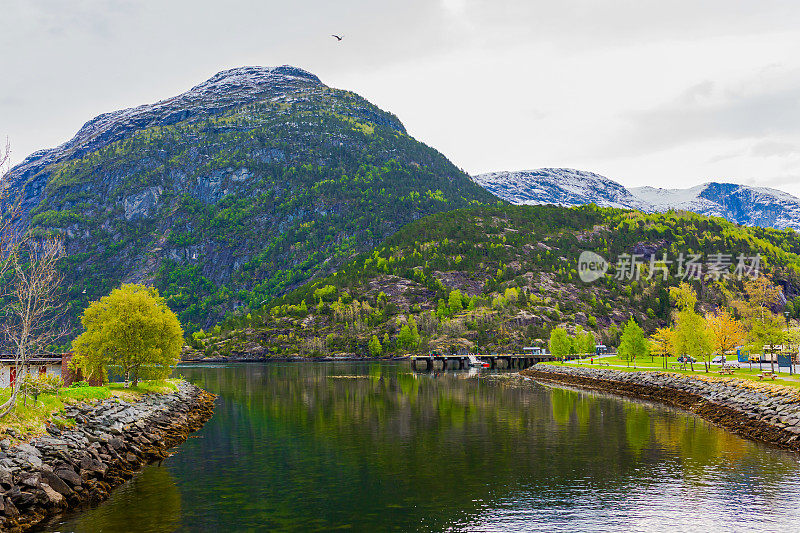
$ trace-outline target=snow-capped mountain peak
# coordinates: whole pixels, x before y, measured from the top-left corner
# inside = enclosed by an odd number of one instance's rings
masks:
[[[494,194],[515,204],[524,205],[552,204],[570,206],[592,203],[605,207],[629,208],[638,202],[625,187],[601,175],[581,170],[558,168],[543,168],[539,169],[510,172],[495,172],[474,176],[473,180]]]
[[[722,217],[736,223],[753,226],[800,229],[800,199],[783,191],[764,187],[754,187],[729,183],[710,182],[685,189],[666,189],[647,186],[628,189],[615,181],[595,173],[571,169],[557,168],[544,168],[533,170],[510,172],[495,172],[474,176],[473,180],[494,194],[514,204],[552,204],[569,206],[593,203],[603,207],[613,207],[634,209],[646,212],[663,212],[671,210],[684,210],[706,215]]]

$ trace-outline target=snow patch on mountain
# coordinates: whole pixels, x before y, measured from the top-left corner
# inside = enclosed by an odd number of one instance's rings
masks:
[[[581,205],[591,203],[604,207],[634,209],[646,212],[665,212],[671,210],[685,210],[709,216],[721,217],[742,225],[794,229],[800,231],[800,199],[786,192],[770,188],[712,182],[685,189],[665,189],[646,186],[628,189],[613,180],[591,172],[559,168],[545,168],[516,172],[495,172],[474,176],[473,180],[497,196],[517,205],[553,204],[567,206]]]
[[[36,151],[11,170],[0,184],[0,188],[10,188],[23,192],[23,197],[20,201],[23,215],[29,213],[38,203],[39,197],[47,182],[48,168],[63,162],[79,158],[129,136],[137,131],[156,126],[166,126],[189,120],[197,120],[220,113],[232,108],[267,98],[291,101],[296,94],[313,89],[326,87],[317,76],[298,67],[285,65],[276,67],[246,66],[223,71],[179,95],[153,103],[102,114],[89,121],[69,140],[55,148]],[[27,221],[24,215],[20,220],[23,226]]]
[[[529,205],[552,204],[566,206],[572,206],[593,203],[603,207],[638,208],[638,200],[623,186],[601,175],[590,172],[571,169],[553,168],[540,169],[511,172],[495,172],[473,176],[473,180],[497,196],[517,205]]]

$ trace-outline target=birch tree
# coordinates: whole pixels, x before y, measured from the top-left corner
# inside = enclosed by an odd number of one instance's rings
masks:
[[[12,242],[7,249],[8,254],[3,262],[5,270],[2,288],[4,294],[0,295],[4,304],[1,312],[0,335],[5,343],[12,351],[16,368],[23,372],[18,373],[9,399],[0,406],[0,419],[14,409],[28,358],[43,351],[66,335],[67,329],[63,322],[64,310],[60,296],[61,277],[56,265],[65,252],[61,238],[53,237],[38,239],[27,237],[20,243]]]

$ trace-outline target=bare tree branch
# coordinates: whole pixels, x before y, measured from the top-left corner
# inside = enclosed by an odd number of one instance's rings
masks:
[[[25,365],[29,357],[41,352],[66,335],[67,330],[62,321],[65,311],[59,294],[62,280],[57,268],[57,263],[64,254],[64,246],[60,238],[52,237],[37,239],[27,237],[20,243],[13,243],[7,261],[6,274],[10,279],[10,283],[3,283],[6,287],[5,304],[0,314],[4,315],[0,327],[0,333],[4,341],[13,351],[16,368],[18,372],[10,398],[0,406],[0,418],[4,417],[14,407],[25,371]]]
[[[9,267],[6,260],[10,253],[10,248],[15,239],[14,230],[14,222],[19,215],[20,209],[20,204],[12,199],[8,174],[10,168],[11,154],[10,141],[6,139],[4,147],[0,146],[0,278],[1,280],[3,271]]]

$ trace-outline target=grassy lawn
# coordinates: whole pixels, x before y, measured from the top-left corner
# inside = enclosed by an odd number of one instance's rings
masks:
[[[14,409],[0,421],[0,438],[5,438],[5,430],[10,428],[16,431],[19,436],[23,435],[30,437],[43,433],[45,429],[44,422],[52,418],[53,422],[63,427],[72,425],[74,421],[59,416],[59,412],[68,404],[99,400],[115,397],[128,401],[133,401],[148,393],[163,393],[176,391],[178,380],[161,380],[157,381],[141,381],[136,388],[125,388],[123,383],[114,383],[96,387],[92,386],[67,387],[60,390],[58,394],[41,394],[34,405],[33,397],[24,398],[18,395],[17,403]],[[10,388],[0,389],[0,403],[5,402],[11,394]]]
[[[563,365],[598,368],[606,368],[623,371],[656,371],[669,372],[705,378],[735,378],[760,382],[759,376],[761,372],[757,364],[753,364],[752,370],[748,363],[740,363],[740,368],[734,371],[733,375],[719,374],[720,365],[712,365],[708,374],[702,362],[694,364],[694,371],[691,370],[691,366],[687,364],[685,369],[673,358],[668,358],[667,371],[663,367],[663,360],[657,357],[651,362],[650,357],[636,360],[635,364],[615,356],[594,359],[594,364],[590,363],[590,359],[584,359],[580,361],[571,361],[563,363]],[[774,381],[770,380],[767,382],[794,387],[800,389],[800,375],[796,373],[791,375],[786,371],[781,371]],[[770,363],[762,363],[762,370],[770,371]],[[552,362],[546,364],[561,365],[561,362]],[[601,362],[608,363],[609,366],[597,364]],[[796,370],[800,370],[799,366]]]

